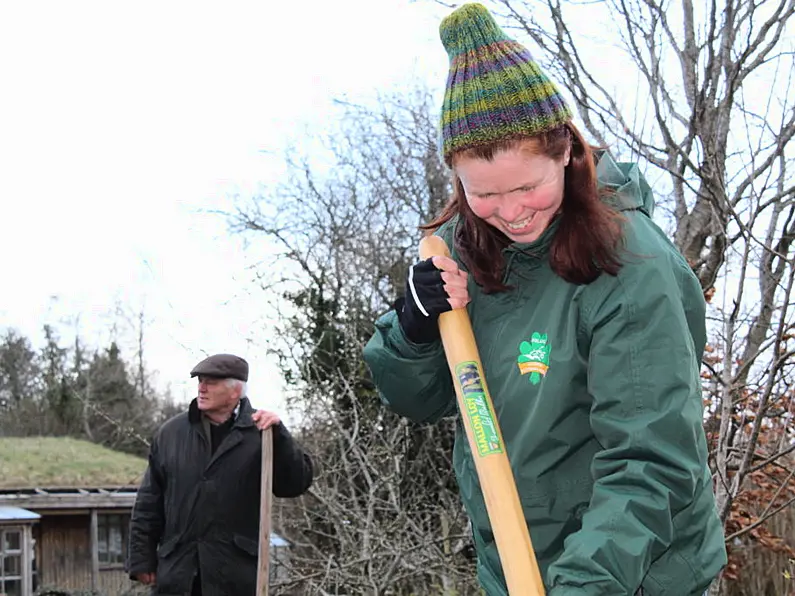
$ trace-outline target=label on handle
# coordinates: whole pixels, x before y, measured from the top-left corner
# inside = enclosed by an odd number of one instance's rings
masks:
[[[455,368],[456,378],[462,392],[464,404],[464,413],[468,418],[472,427],[478,454],[482,457],[505,452],[497,428],[496,417],[486,398],[481,372],[478,363],[473,361],[460,362]]]

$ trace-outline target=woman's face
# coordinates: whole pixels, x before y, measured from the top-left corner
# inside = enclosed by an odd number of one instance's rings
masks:
[[[533,154],[519,146],[497,153],[491,161],[463,155],[456,158],[454,168],[463,186],[467,201],[474,214],[501,231],[511,240],[518,243],[532,242],[540,237],[561,206],[564,190],[564,171],[569,159],[569,152],[558,162],[543,155]]]

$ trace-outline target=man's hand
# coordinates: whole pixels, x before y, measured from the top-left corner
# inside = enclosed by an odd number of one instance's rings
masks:
[[[136,575],[136,580],[146,585],[151,585],[149,586],[155,585],[156,581],[156,573],[152,572],[146,573],[140,573]]]
[[[263,410],[257,410],[252,414],[252,418],[259,430],[263,431],[272,426],[280,423],[280,417],[275,413]]]

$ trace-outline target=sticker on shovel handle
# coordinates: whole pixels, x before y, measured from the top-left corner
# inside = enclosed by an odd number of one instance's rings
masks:
[[[496,454],[503,453],[503,446],[497,429],[496,416],[487,401],[481,372],[477,362],[471,361],[459,363],[455,370],[457,379],[462,392],[464,405],[464,413],[470,421],[473,432],[478,453],[480,457]]]

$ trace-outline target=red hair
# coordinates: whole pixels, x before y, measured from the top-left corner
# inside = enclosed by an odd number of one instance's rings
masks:
[[[489,161],[499,152],[520,147],[560,162],[570,148],[570,161],[565,170],[564,196],[559,214],[559,225],[550,248],[550,266],[556,274],[570,283],[585,284],[592,282],[603,272],[616,276],[621,266],[618,252],[622,239],[621,216],[602,199],[608,191],[598,191],[594,151],[573,124],[567,123],[538,136],[514,138],[466,150],[460,154]],[[458,214],[460,220],[454,239],[454,247],[469,272],[487,294],[511,289],[502,282],[505,266],[502,250],[512,241],[499,230],[475,215],[470,208],[460,179],[453,172],[453,195],[439,216],[420,228],[431,232]]]

